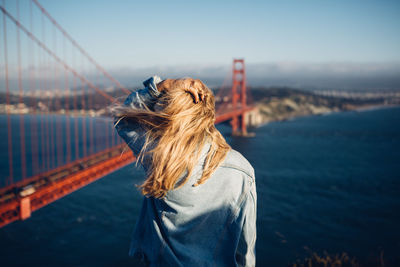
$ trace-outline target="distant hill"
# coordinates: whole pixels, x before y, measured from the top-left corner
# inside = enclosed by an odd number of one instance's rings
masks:
[[[378,94],[374,97],[351,97],[329,96],[317,94],[310,91],[288,88],[271,87],[271,88],[250,88],[252,102],[257,108],[263,124],[269,121],[284,120],[299,116],[318,114],[323,114],[331,112],[353,110],[379,106],[400,105],[400,94],[396,97],[391,96],[386,98],[383,94]]]

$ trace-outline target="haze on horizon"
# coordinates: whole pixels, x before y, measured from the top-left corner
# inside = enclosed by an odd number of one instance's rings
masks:
[[[46,9],[93,58],[127,86],[138,86],[142,80],[151,75],[156,74],[166,77],[192,76],[203,79],[212,86],[220,86],[224,79],[229,79],[232,58],[245,58],[249,84],[255,86],[284,86],[315,89],[341,89],[400,90],[400,15],[400,2],[393,0],[374,1],[366,0],[345,1],[341,0],[320,1],[316,0],[302,1],[197,1],[130,1],[76,0],[64,1],[38,0]],[[13,1],[6,1],[6,7],[13,11]]]

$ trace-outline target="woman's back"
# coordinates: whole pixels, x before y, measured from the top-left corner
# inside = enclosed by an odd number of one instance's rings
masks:
[[[197,185],[207,165],[207,156],[213,144],[206,142],[200,150],[199,158],[192,171],[190,177],[183,179],[188,173],[183,173],[175,188],[167,192],[163,198],[157,198],[152,196],[144,198],[141,212],[133,235],[129,254],[134,257],[141,258],[153,266],[228,266],[242,265],[251,266],[255,265],[256,215],[256,194],[254,170],[248,161],[238,152],[231,149],[221,163],[204,183]],[[131,122],[119,122],[116,126],[119,133],[130,145],[134,152],[138,153],[143,144],[144,130]],[[135,107],[150,103],[155,99],[146,90],[150,90],[145,82],[146,88],[138,92],[125,103]],[[151,170],[151,161],[144,158],[143,163],[145,170]],[[184,184],[179,184],[183,180]]]

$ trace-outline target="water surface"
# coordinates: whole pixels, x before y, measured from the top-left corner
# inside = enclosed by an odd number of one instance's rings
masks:
[[[320,254],[324,251],[333,254],[345,252],[355,257],[365,266],[376,266],[375,262],[383,250],[386,266],[400,265],[400,232],[398,228],[400,224],[400,177],[398,169],[400,165],[400,108],[391,108],[358,112],[346,112],[320,116],[305,117],[283,122],[275,122],[256,129],[254,138],[227,137],[231,146],[245,155],[255,168],[258,198],[258,217],[257,260],[258,266],[286,266],[296,260],[309,256],[309,250]],[[130,239],[141,204],[141,197],[134,185],[143,181],[143,171],[132,164],[33,213],[28,220],[15,222],[0,229],[0,258],[5,265],[26,264],[69,266],[129,265],[128,251]],[[225,133],[230,130],[223,125],[219,128]]]

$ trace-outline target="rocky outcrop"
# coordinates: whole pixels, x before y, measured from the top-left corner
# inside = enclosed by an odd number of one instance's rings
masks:
[[[300,116],[313,115],[318,115],[333,112],[351,110],[381,105],[384,105],[388,102],[383,98],[371,99],[365,100],[367,99],[344,98],[328,96],[317,95],[311,92],[287,88],[268,88],[254,89],[252,88],[253,99],[258,99],[252,103],[256,108],[250,116],[248,120],[250,126],[255,126],[273,121],[285,120]]]

